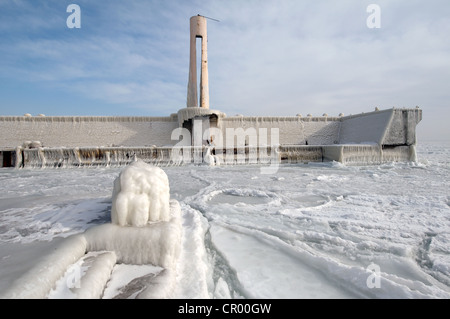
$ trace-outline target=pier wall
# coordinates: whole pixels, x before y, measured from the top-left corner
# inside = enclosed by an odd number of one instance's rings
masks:
[[[342,118],[338,138],[338,144],[368,144],[375,143],[379,145],[414,145],[416,142],[416,126],[422,119],[422,110],[418,109],[393,109],[384,110],[359,114]]]
[[[237,129],[242,128],[249,135],[253,132],[259,135],[260,129],[267,129],[268,144],[274,144],[270,138],[273,128],[279,129],[279,144],[294,145],[324,145],[337,143],[338,134],[341,122],[339,117],[299,117],[295,116],[289,117],[241,117],[237,116],[222,119],[220,123],[225,141],[227,136],[226,131],[229,128]],[[249,136],[249,141],[252,138]]]
[[[19,167],[28,163],[39,166],[41,160],[44,166],[90,165],[94,163],[114,163],[119,165],[131,161],[134,156],[150,159],[156,163],[162,162],[167,163],[172,160],[168,158],[170,148],[180,141],[171,139],[172,133],[175,129],[180,127],[179,115],[173,114],[167,117],[62,117],[0,116],[0,167]],[[222,133],[223,144],[219,147],[230,149],[227,139],[237,139],[236,135],[227,135],[229,131],[244,135],[245,146],[270,146],[281,145],[280,154],[280,162],[336,161],[347,163],[377,163],[389,161],[415,161],[416,126],[422,120],[422,111],[418,109],[393,109],[339,117],[299,117],[270,117],[220,116],[216,126]],[[273,135],[274,129],[278,130],[279,135],[274,139]]]
[[[2,116],[0,120],[0,149],[21,146],[27,141],[39,141],[43,147],[97,147],[102,146],[106,147],[117,146],[149,146],[156,145],[160,146],[174,144],[171,140],[171,133],[178,125],[176,118],[168,117],[28,117],[24,116],[18,117],[8,117]]]

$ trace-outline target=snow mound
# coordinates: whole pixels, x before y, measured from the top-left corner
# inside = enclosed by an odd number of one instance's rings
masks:
[[[113,224],[124,226],[136,226],[140,227],[145,226],[148,222],[163,221],[168,221],[170,218],[170,209],[169,204],[170,194],[170,190],[168,178],[166,174],[161,168],[150,165],[138,160],[125,168],[114,182],[111,218]]]

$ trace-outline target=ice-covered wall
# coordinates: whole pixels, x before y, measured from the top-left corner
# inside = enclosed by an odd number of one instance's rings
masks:
[[[394,109],[392,119],[389,126],[386,131],[384,137],[382,144],[385,145],[415,145],[416,141],[416,127],[418,123],[422,120],[422,110],[417,108],[415,109]]]
[[[157,165],[162,163],[176,165],[186,162],[185,157],[174,156],[172,146],[181,146],[180,142],[186,140],[189,146],[192,140],[196,146],[205,145],[212,138],[216,150],[226,149],[226,154],[236,152],[236,147],[247,145],[251,147],[271,145],[297,146],[323,146],[356,144],[377,146],[392,152],[394,147],[405,146],[414,146],[416,141],[416,127],[422,118],[422,111],[418,109],[391,109],[347,116],[331,117],[325,115],[320,117],[303,117],[299,116],[285,117],[254,117],[236,116],[228,117],[219,111],[197,108],[186,108],[167,117],[0,117],[0,151],[3,156],[0,166],[13,167],[59,167],[63,166],[120,165],[129,164],[137,157]],[[311,157],[319,159],[321,155],[315,151],[308,155],[303,153],[311,151],[304,148],[286,150],[282,156],[290,159],[297,158],[305,161]],[[322,154],[324,159],[340,160],[340,150],[331,148]],[[394,158],[414,158],[413,149],[395,150]],[[182,152],[190,158],[197,152],[193,148]],[[204,136],[210,127],[211,136]],[[354,151],[346,148],[346,153]],[[182,132],[175,131],[182,127]],[[398,152],[405,154],[399,157]],[[172,140],[172,136],[179,138]]]
[[[323,145],[335,143],[338,134],[340,123],[338,117],[306,117],[304,118],[296,116],[288,117],[254,117],[234,116],[221,119],[220,126],[222,129],[224,139],[226,142],[227,130],[230,128],[235,129],[242,128],[250,141],[253,134],[259,135],[260,129],[267,129],[267,131],[261,131],[267,134],[267,142],[271,145],[271,128],[278,128],[279,132],[279,144],[306,145]]]
[[[72,147],[127,146],[150,146],[154,145],[161,146],[174,144],[171,140],[171,133],[178,125],[177,116],[161,117],[25,117],[1,116],[0,121],[0,148],[7,148],[20,146],[27,141],[40,141],[44,147]]]
[[[203,113],[197,114],[200,108],[190,108],[197,112],[192,113],[189,109],[181,109],[179,113],[166,117],[20,117],[4,116],[0,118],[0,149],[20,147],[26,142],[39,141],[43,147],[142,147],[175,145],[178,141],[171,140],[172,131],[181,126],[183,122]],[[226,145],[227,129],[241,129],[247,140],[251,141],[253,137],[257,138],[258,144],[265,144],[259,142],[259,133],[266,134],[267,143],[270,144],[271,129],[276,127],[279,131],[279,138],[278,143],[289,145],[323,145],[372,143],[380,145],[413,145],[415,141],[415,129],[422,116],[421,109],[390,109],[343,117],[301,117],[297,116],[287,117],[250,117],[238,116],[226,117],[222,112],[205,110],[218,116],[218,126],[222,132],[224,145]]]
[[[386,130],[393,116],[393,109],[367,113],[360,114],[353,116],[348,116],[343,118],[338,137],[339,144],[347,144],[372,143],[381,144]]]
[[[377,165],[388,162],[413,162],[417,160],[415,146],[413,145],[407,145],[383,147],[382,146],[374,145],[354,144],[356,145],[332,145],[322,146],[323,161],[337,161],[347,165]]]
[[[414,145],[416,142],[416,127],[422,118],[422,111],[419,109],[391,109],[360,114],[351,116],[343,117],[338,136],[338,144],[354,144],[375,143],[379,145]]]

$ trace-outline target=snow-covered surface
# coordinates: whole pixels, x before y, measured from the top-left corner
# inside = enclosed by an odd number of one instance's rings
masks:
[[[102,298],[166,297],[177,298],[450,298],[450,162],[450,144],[430,143],[417,146],[418,163],[397,163],[372,166],[347,166],[337,163],[317,163],[280,166],[276,174],[260,174],[260,166],[206,166],[163,167],[169,178],[171,198],[179,202],[181,209],[181,248],[175,274],[157,265],[130,265],[117,263],[111,272]],[[110,222],[113,183],[123,168],[78,168],[80,169],[0,170],[0,294],[8,290],[16,280],[44,259],[71,236]],[[90,254],[79,260],[81,271],[105,273],[116,256],[97,251],[102,258],[93,269]],[[68,291],[71,273],[63,274],[49,297],[75,298],[72,290]],[[165,291],[172,279],[175,289]],[[146,287],[153,288],[142,294]]]
[[[168,175],[160,168],[137,160],[122,170],[114,182],[112,198],[111,222],[92,227],[82,233],[71,236],[52,252],[44,257],[23,275],[18,278],[1,296],[5,298],[74,298],[85,299],[102,298],[108,282],[117,294],[111,297],[158,298],[165,298],[175,289],[176,269],[181,247],[181,210],[178,201],[170,199]],[[140,265],[149,265],[163,267],[158,273],[151,272],[141,277],[134,278],[117,288],[117,275],[110,280],[110,276],[116,264],[133,266]],[[118,282],[123,283],[119,276]]]

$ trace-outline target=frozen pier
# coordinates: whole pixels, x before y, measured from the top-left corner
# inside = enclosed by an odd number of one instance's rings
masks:
[[[337,161],[347,164],[376,164],[395,161],[415,161],[416,125],[422,120],[422,109],[393,109],[338,117],[249,117],[239,116],[229,117],[218,111],[185,114],[185,109],[180,110],[180,119],[177,113],[167,117],[28,117],[0,117],[0,167],[51,167],[118,166],[127,165],[137,159],[156,165],[182,165],[190,163],[202,163],[207,155],[214,156],[222,164],[263,164],[268,162],[295,163]],[[200,136],[200,141],[196,143],[195,136]],[[205,143],[214,140],[213,144]]]
[[[392,161],[415,161],[416,125],[422,120],[422,112],[419,108],[411,109],[399,109],[395,108],[347,116],[341,113],[337,116],[330,116],[325,113],[321,116],[249,116],[237,115],[228,117],[220,111],[210,109],[209,101],[206,17],[198,15],[190,18],[190,59],[187,102],[186,107],[167,117],[151,117],[57,116],[47,117],[42,114],[35,116],[27,113],[23,116],[0,116],[0,167],[17,167],[118,166],[127,165],[137,158],[156,165],[180,165],[190,163],[238,164],[277,163],[291,163],[335,161],[351,164],[375,164]],[[200,83],[197,83],[197,62],[196,41],[201,38],[201,50]]]

